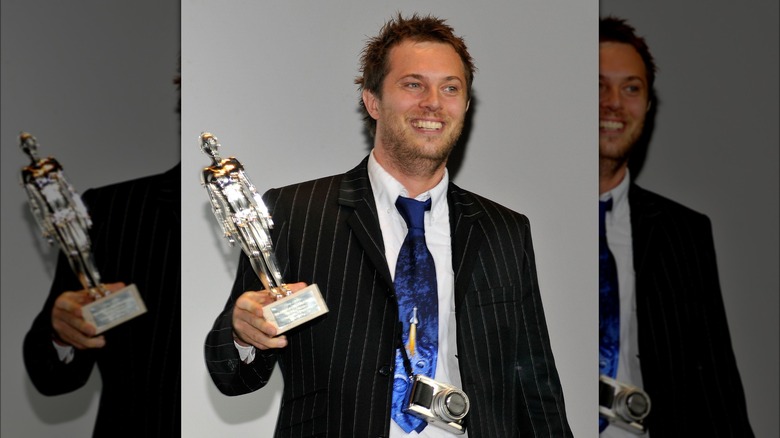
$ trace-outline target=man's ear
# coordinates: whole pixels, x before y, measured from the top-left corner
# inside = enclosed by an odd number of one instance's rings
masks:
[[[469,109],[470,105],[470,98],[467,102],[466,109],[466,113]]]
[[[366,109],[369,114],[373,119],[378,120],[379,116],[379,101],[371,91],[363,89],[362,94],[362,98],[364,105]]]

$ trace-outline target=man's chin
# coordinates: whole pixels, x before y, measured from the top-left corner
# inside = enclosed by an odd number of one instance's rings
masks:
[[[627,156],[632,148],[632,146],[625,138],[612,138],[606,139],[600,138],[599,145],[599,151],[600,157],[608,157],[618,159]]]
[[[454,147],[454,142],[452,145],[439,142],[435,143],[436,144],[429,143],[418,145],[419,157],[438,162],[447,159]]]

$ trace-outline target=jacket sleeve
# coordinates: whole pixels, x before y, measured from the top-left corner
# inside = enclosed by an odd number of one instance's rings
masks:
[[[66,291],[80,290],[81,287],[71,269],[66,257],[60,252],[55,277],[48,296],[43,308],[35,319],[31,328],[25,337],[23,345],[23,356],[26,369],[33,384],[40,393],[49,396],[67,393],[82,387],[88,380],[97,357],[97,350],[75,350],[73,361],[67,364],[60,360],[54,347],[52,341],[54,334],[51,318],[54,303],[59,295]]]
[[[240,257],[238,270],[231,294],[223,310],[216,320],[205,341],[205,360],[210,376],[217,387],[223,394],[231,396],[245,394],[256,390],[266,385],[270,377],[276,362],[277,353],[273,350],[256,350],[255,358],[249,365],[241,361],[233,340],[232,314],[235,302],[244,291],[260,290],[264,288],[252,268],[248,257],[242,253]]]

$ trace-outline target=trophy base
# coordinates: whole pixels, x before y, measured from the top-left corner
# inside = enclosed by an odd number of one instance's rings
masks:
[[[146,307],[135,285],[133,284],[114,292],[109,295],[81,307],[84,320],[92,324],[96,327],[96,334],[101,334],[107,330],[138,316],[146,312]]]
[[[278,328],[277,334],[281,334],[287,331],[322,315],[328,312],[327,306],[316,284],[312,284],[301,290],[267,305],[265,305],[263,311],[265,319],[273,324]]]

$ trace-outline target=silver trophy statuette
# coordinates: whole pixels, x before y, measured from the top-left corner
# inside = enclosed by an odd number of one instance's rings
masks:
[[[204,168],[201,175],[201,184],[206,188],[215,215],[231,245],[238,241],[242,249],[249,259],[254,270],[266,288],[277,297],[277,301],[264,306],[264,318],[278,327],[278,335],[328,312],[327,306],[316,284],[311,285],[293,294],[283,280],[274,254],[270,232],[273,226],[271,217],[260,195],[249,179],[241,163],[234,157],[223,159],[219,156],[218,150],[220,146],[216,137],[205,131],[199,136],[200,149],[211,158],[213,164]]]
[[[93,302],[83,306],[82,311],[84,319],[96,326],[98,334],[146,312],[146,308],[134,283],[112,294],[103,285],[92,254],[88,231],[92,224],[89,214],[79,195],[65,177],[62,167],[58,161],[51,157],[40,159],[37,153],[38,144],[36,138],[24,131],[20,136],[20,148],[31,158],[31,164],[23,167],[21,173],[21,182],[28,195],[30,209],[44,236],[50,244],[57,242],[83,287],[93,297]]]

